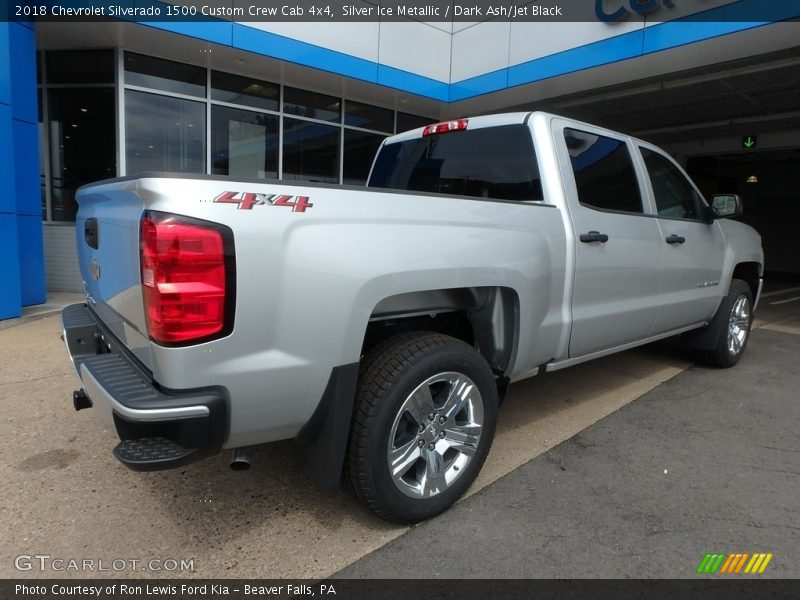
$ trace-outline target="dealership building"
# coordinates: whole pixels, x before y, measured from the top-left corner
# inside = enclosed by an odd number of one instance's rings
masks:
[[[591,13],[579,22],[497,19],[474,21],[398,17],[351,21],[127,20],[0,22],[0,175],[5,191],[0,200],[0,320],[21,315],[22,307],[46,302],[48,292],[82,292],[76,249],[76,189],[92,181],[150,171],[364,185],[374,152],[385,136],[436,121],[485,113],[542,109],[627,132],[665,147],[683,163],[705,194],[733,192],[745,198],[745,219],[763,235],[768,270],[779,273],[800,272],[800,113],[800,1],[586,0]],[[353,0],[349,5],[365,10],[388,3]],[[767,15],[749,16],[758,4],[772,5]]]

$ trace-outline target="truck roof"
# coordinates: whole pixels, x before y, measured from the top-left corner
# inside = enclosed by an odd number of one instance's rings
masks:
[[[506,113],[465,117],[457,117],[453,119],[442,121],[444,123],[457,120],[460,118],[465,118],[469,120],[469,128],[472,129],[525,123],[533,113],[532,111],[522,112]],[[386,138],[386,144],[404,141],[421,137],[425,127],[421,127]]]
[[[598,125],[543,111],[526,111],[524,112],[516,112],[464,117],[458,117],[440,122],[446,123],[464,118],[469,121],[468,129],[473,129],[518,124],[525,124],[534,118],[557,118],[566,120],[578,126],[582,125],[615,133],[629,134],[622,132],[617,132]],[[421,127],[388,137],[383,144],[391,144],[421,137],[425,127]],[[637,138],[630,137],[637,142],[646,142]]]

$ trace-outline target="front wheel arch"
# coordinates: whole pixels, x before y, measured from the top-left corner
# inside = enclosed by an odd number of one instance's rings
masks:
[[[723,299],[715,315],[709,325],[698,332],[697,342],[693,344],[690,337],[687,342],[694,347],[701,362],[720,368],[728,368],[737,364],[744,353],[749,339],[753,321],[753,297],[748,283],[739,279],[732,279],[728,294]]]

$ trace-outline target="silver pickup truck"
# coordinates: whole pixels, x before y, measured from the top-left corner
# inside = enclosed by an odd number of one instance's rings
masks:
[[[79,191],[78,246],[87,302],[63,309],[63,335],[82,387],[72,395],[76,410],[92,406],[121,439],[113,454],[129,468],[146,470],[170,468],[224,448],[235,450],[233,467],[246,466],[245,447],[288,438],[297,438],[317,479],[329,485],[345,480],[364,504],[386,521],[415,522],[442,512],[464,493],[482,466],[492,443],[498,408],[509,383],[678,334],[699,358],[722,368],[735,365],[744,352],[762,284],[763,255],[759,236],[749,227],[727,218],[742,213],[738,196],[715,196],[708,205],[684,171],[658,147],[622,134],[548,114],[535,112],[477,117],[436,124],[386,139],[376,156],[367,188],[265,180],[150,173],[92,184]]]

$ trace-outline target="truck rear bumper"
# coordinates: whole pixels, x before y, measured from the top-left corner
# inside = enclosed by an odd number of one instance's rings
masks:
[[[178,391],[163,389],[154,382],[151,376],[103,326],[86,304],[76,304],[65,307],[62,313],[63,338],[83,390],[76,393],[75,409],[87,407],[83,392],[106,425],[115,430],[121,441],[112,453],[125,465],[136,470],[160,470],[179,466],[220,449],[228,431],[228,405],[225,389],[217,387]]]

